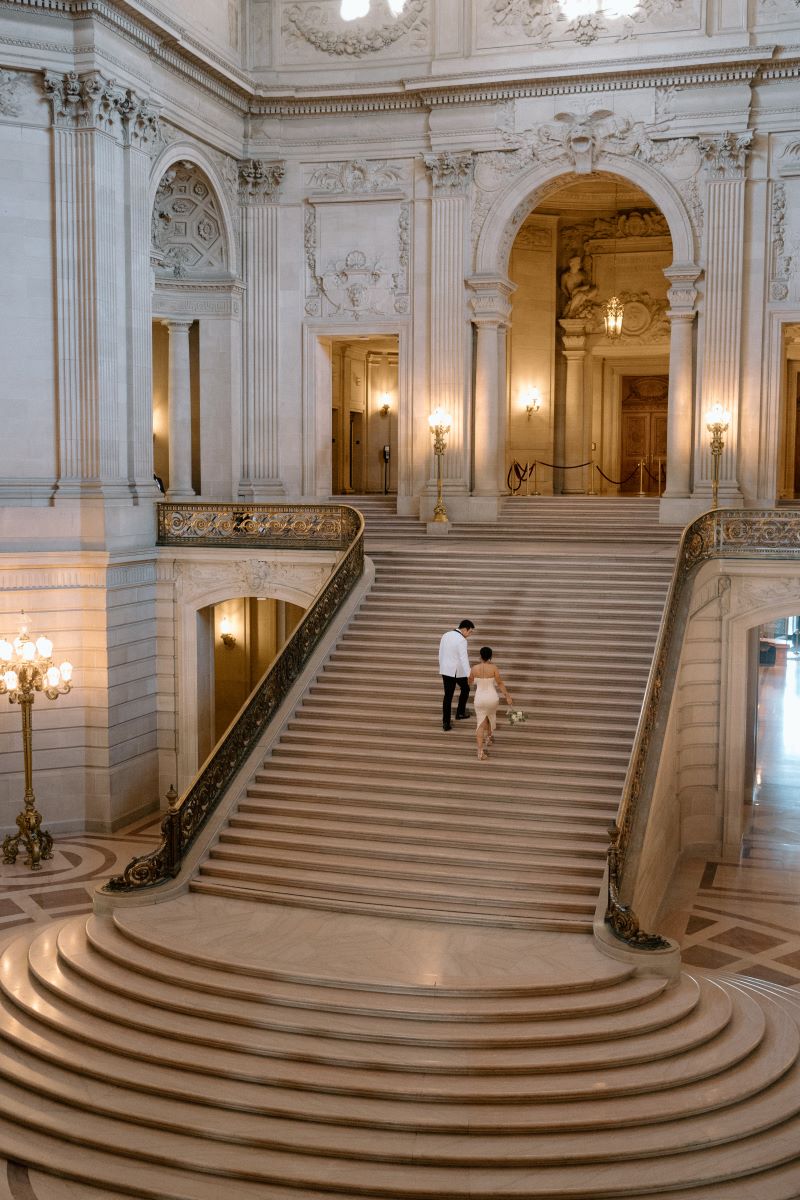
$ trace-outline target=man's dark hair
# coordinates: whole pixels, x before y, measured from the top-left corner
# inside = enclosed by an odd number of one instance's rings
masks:
[[[471,630],[475,628],[474,623],[466,618],[460,622],[457,628],[460,630],[464,629]]]

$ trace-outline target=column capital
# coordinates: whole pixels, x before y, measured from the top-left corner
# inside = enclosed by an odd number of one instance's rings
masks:
[[[275,200],[285,173],[285,163],[281,161],[270,161],[259,159],[245,159],[238,162],[238,188],[240,204],[247,206],[270,203]]]
[[[511,312],[511,298],[516,288],[515,284],[503,276],[488,274],[470,276],[466,281],[472,292],[469,301],[472,312],[472,320],[475,325],[500,327],[509,324]]]
[[[91,129],[104,131],[138,148],[147,148],[160,134],[160,120],[158,112],[147,99],[138,95],[131,89],[123,87],[96,70],[81,74],[71,71],[63,74],[44,71],[43,89],[51,105],[53,127],[71,130]]]
[[[670,307],[667,315],[670,320],[682,318],[687,319],[693,319],[698,294],[694,284],[703,271],[696,264],[688,263],[674,265],[664,269],[663,273],[669,282],[668,299]]]
[[[188,333],[194,321],[190,319],[170,318],[161,318],[160,323],[166,327],[170,333]]]
[[[472,180],[474,157],[473,152],[459,153],[445,152],[443,153],[423,156],[425,165],[431,174],[434,196],[467,195]]]
[[[720,134],[699,135],[698,146],[702,157],[708,180],[741,180],[745,177],[747,155],[750,151],[754,131],[748,130],[740,133],[726,131]]]
[[[562,318],[558,321],[562,329],[562,337],[565,356],[582,356],[586,350],[586,338],[589,328],[589,323],[582,319],[570,318]]]

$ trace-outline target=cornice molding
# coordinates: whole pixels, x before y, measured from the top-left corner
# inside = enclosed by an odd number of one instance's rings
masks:
[[[93,18],[144,48],[153,61],[201,87],[223,103],[253,117],[301,117],[373,112],[422,111],[444,106],[496,102],[510,99],[639,89],[659,85],[696,86],[800,77],[800,47],[771,45],[704,50],[677,55],[660,55],[637,61],[625,59],[587,61],[577,72],[574,67],[471,71],[440,78],[414,77],[383,86],[345,84],[335,89],[330,85],[268,89],[259,86],[254,77],[197,40],[186,28],[170,22],[146,0],[0,0],[0,10],[24,10],[32,16],[59,16],[72,21]],[[52,52],[73,54],[73,48],[47,43]],[[7,45],[32,45],[27,41],[5,37],[1,41]]]

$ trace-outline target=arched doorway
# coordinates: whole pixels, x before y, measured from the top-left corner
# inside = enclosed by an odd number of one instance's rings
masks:
[[[171,162],[161,173],[154,196],[151,225],[151,255],[155,278],[152,331],[153,449],[155,476],[171,500],[190,500],[199,496],[209,499],[231,500],[239,477],[238,394],[241,377],[241,302],[232,236],[223,201],[205,168],[187,158]]]
[[[561,188],[552,182],[547,194],[522,223],[511,245],[508,274],[514,286],[507,356],[508,396],[506,462],[537,463],[537,490],[543,493],[661,494],[666,476],[669,357],[668,283],[663,271],[673,262],[673,246],[668,223],[652,199],[639,186],[605,171],[579,178],[568,176]],[[622,300],[623,318],[619,336],[609,336],[604,325],[604,307],[613,295]]]

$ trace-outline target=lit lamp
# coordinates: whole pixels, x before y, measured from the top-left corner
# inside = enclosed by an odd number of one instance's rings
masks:
[[[524,396],[524,400],[526,407],[527,420],[530,420],[531,416],[539,411],[541,406],[541,400],[539,390],[536,386],[527,390]]]
[[[232,630],[231,619],[227,616],[223,616],[221,620],[220,629],[221,640],[226,647],[231,648],[235,646],[237,640],[235,635]]]
[[[53,645],[47,637],[41,636],[35,642],[29,637],[24,612],[20,632],[12,643],[0,638],[0,693],[8,694],[10,703],[18,703],[21,710],[25,785],[24,807],[16,819],[19,834],[6,836],[2,844],[3,862],[9,864],[15,863],[21,842],[27,851],[25,862],[33,871],[41,868],[41,860],[52,858],[53,839],[50,833],[41,829],[41,815],[37,810],[32,784],[32,733],[31,712],[36,692],[43,692],[52,701],[71,690],[72,664],[66,661],[57,667],[52,660]]]
[[[391,398],[388,392],[382,392],[381,397],[382,403],[379,411],[383,417],[388,417],[391,409]]]
[[[624,312],[624,305],[616,294],[611,296],[604,306],[603,315],[605,334],[608,339],[615,340],[621,337]]]
[[[449,416],[441,407],[437,407],[429,416],[429,424],[434,440],[434,453],[436,457],[437,502],[434,511],[434,522],[448,522],[448,515],[443,501],[442,488],[442,461],[446,446],[446,436],[450,429],[451,424]]]
[[[341,0],[340,7],[340,17],[346,21],[358,19],[367,15],[370,9],[370,0]],[[388,7],[393,15],[398,18],[405,8],[406,0],[387,0]]]
[[[724,448],[723,434],[727,431],[730,420],[730,414],[717,402],[707,413],[707,429],[711,435],[710,448],[712,459],[712,508],[718,508],[719,472],[720,459]]]

